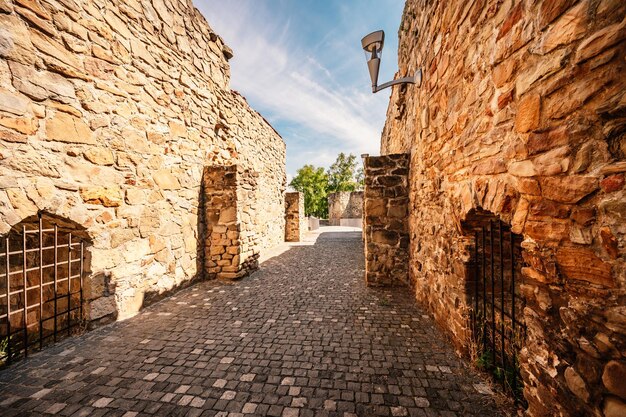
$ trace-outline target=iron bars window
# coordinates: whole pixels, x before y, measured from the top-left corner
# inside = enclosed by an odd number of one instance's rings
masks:
[[[42,349],[45,345],[55,342],[77,330],[83,321],[83,284],[85,264],[85,241],[66,229],[40,214],[34,222],[23,222],[1,239],[0,244],[0,367],[27,357],[30,351]]]
[[[520,292],[522,281],[521,269],[523,262],[521,255],[521,245],[522,237],[512,232],[509,226],[490,213],[483,212],[477,216],[478,220],[472,224],[473,243],[469,271],[469,290],[472,295],[471,327],[477,363],[479,367],[491,373],[517,401],[523,402],[523,388],[520,374],[518,357],[526,336],[526,328],[523,318],[524,298]]]

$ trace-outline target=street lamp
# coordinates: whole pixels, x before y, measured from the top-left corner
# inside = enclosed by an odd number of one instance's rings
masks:
[[[384,41],[384,30],[380,30],[371,33],[362,38],[362,46],[365,52],[369,71],[372,83],[372,92],[375,93],[383,89],[397,84],[410,83],[419,86],[421,85],[422,77],[422,72],[419,68],[412,77],[406,77],[388,82],[378,86],[378,78],[380,63]]]

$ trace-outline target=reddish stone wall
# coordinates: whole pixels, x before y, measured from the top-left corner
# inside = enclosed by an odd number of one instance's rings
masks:
[[[407,153],[364,158],[365,187],[364,194],[364,225],[363,230],[366,264],[366,284],[372,286],[383,286],[406,285],[408,281],[408,244],[409,244],[407,215],[408,197],[408,165],[409,159]]]
[[[626,167],[626,2],[614,0],[594,1],[555,0],[551,1],[438,1],[408,0],[399,32],[399,77],[412,73],[420,66],[424,71],[424,85],[394,87],[382,140],[382,154],[410,152],[410,277],[418,299],[426,304],[460,347],[466,347],[468,307],[465,287],[468,238],[463,235],[462,224],[470,210],[480,208],[496,214],[523,237],[523,291],[527,304],[523,313],[529,332],[520,358],[529,415],[616,415],[626,409],[624,386],[626,339],[626,191],[623,184]]]

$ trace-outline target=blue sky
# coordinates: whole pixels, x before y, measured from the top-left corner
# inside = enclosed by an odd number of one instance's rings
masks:
[[[384,29],[386,37],[379,79],[379,83],[391,80],[397,68],[397,33],[404,5],[402,0],[193,0],[213,28],[235,52],[231,61],[231,87],[244,95],[253,108],[261,112],[282,136],[287,144],[287,171],[289,178],[304,164],[328,167],[340,152],[352,153],[358,156],[363,153],[377,155],[391,89],[372,94],[365,57],[360,45],[360,39],[373,30]]]

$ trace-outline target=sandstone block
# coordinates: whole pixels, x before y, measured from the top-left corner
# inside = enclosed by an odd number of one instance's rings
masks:
[[[130,188],[126,190],[125,200],[127,204],[136,205],[146,202],[146,196],[144,191],[140,189],[134,188]]]
[[[615,174],[606,177],[600,181],[600,186],[604,192],[613,192],[621,190],[624,186],[625,178],[624,174]]]
[[[137,239],[130,241],[126,242],[123,254],[126,262],[135,262],[150,254],[150,245],[148,239]]]
[[[16,131],[25,135],[31,135],[35,134],[38,129],[38,123],[37,119],[28,117],[10,118],[0,117],[0,125]],[[16,141],[9,138],[8,141]],[[22,140],[16,140],[20,142]]]
[[[219,219],[219,223],[224,224],[228,224],[236,221],[237,219],[237,211],[236,207],[228,207],[220,212]]]
[[[14,210],[21,219],[31,216],[37,213],[37,206],[33,202],[27,195],[23,190],[16,188],[12,188],[6,190],[8,198]]]
[[[91,320],[95,320],[109,315],[116,314],[117,308],[114,296],[109,296],[107,297],[101,297],[91,301],[89,304],[89,315]]]
[[[548,199],[560,202],[573,204],[576,203],[586,196],[598,189],[598,181],[595,177],[587,176],[569,175],[571,176],[548,177],[541,180],[542,195]]]
[[[602,376],[603,383],[607,390],[613,394],[619,396],[622,400],[626,400],[626,362],[613,360],[605,365]]]
[[[549,242],[559,242],[569,238],[569,225],[566,221],[557,219],[547,220],[527,219],[524,228],[523,232],[532,238],[538,241]]]
[[[614,283],[611,274],[611,265],[603,261],[590,249],[579,247],[562,247],[557,250],[556,255],[557,265],[564,276],[569,280],[580,280],[607,287],[613,287]]]
[[[162,169],[153,174],[153,178],[155,182],[160,189],[167,190],[174,190],[182,188],[179,181],[170,170]]]
[[[603,247],[607,253],[612,259],[616,259],[619,255],[619,244],[617,238],[614,236],[609,227],[602,227],[600,230],[600,234],[601,242]]]
[[[95,164],[100,165],[112,165],[114,162],[114,157],[112,151],[106,148],[93,147],[85,151],[83,155],[89,161]]]
[[[626,18],[619,23],[607,26],[591,35],[580,44],[576,52],[575,62],[579,63],[595,56],[606,49],[626,38]]]
[[[583,1],[566,12],[547,30],[541,41],[541,48],[543,53],[549,52],[562,45],[566,45],[579,38],[586,32],[588,22],[587,18],[589,6],[589,1]]]
[[[15,62],[10,62],[9,67],[13,76],[13,85],[24,94],[35,100],[40,101],[50,98],[53,98],[62,102],[67,103],[71,100],[76,98],[75,91],[73,84],[63,76],[47,71],[35,71],[32,67]]]
[[[11,60],[27,64],[33,64],[36,60],[35,51],[31,42],[28,29],[28,25],[20,19],[15,14],[9,15],[0,14],[0,56]]]
[[[388,231],[384,230],[380,230],[372,232],[372,241],[379,244],[390,245],[395,245],[399,242],[399,237],[397,232]]]
[[[551,1],[546,1],[541,3],[540,10],[540,18],[541,28],[546,26],[559,16],[573,4],[574,4],[576,0],[553,0]]]
[[[131,39],[131,50],[133,55],[141,59],[146,62],[146,63],[155,67],[157,66],[157,62],[153,56],[148,50],[143,42],[139,40],[135,39]]]
[[[508,82],[517,66],[517,60],[511,58],[504,61],[498,65],[493,69],[492,76],[495,86],[498,88],[502,87],[506,82]]]
[[[518,177],[532,177],[537,175],[534,164],[531,160],[526,160],[522,161],[514,161],[509,164],[508,169],[509,173]]]
[[[603,409],[603,413],[604,417],[623,417],[626,413],[626,403],[615,397],[607,396],[604,402]]]
[[[15,94],[8,91],[0,90],[0,110],[6,112],[21,116],[25,114],[30,111],[30,101],[26,98]]]
[[[564,126],[546,132],[532,133],[528,136],[527,148],[530,156],[542,152],[567,144],[570,137],[566,127]]]
[[[581,399],[586,402],[590,399],[590,395],[584,380],[582,378],[572,367],[568,367],[565,371],[564,375],[568,387],[575,395]]]
[[[47,140],[71,143],[94,144],[96,143],[91,130],[87,124],[81,119],[63,112],[57,111],[52,118],[46,119],[45,124]]]
[[[96,186],[92,187],[85,187],[80,189],[80,194],[84,202],[90,204],[99,204],[108,207],[116,207],[120,206],[122,199],[121,191],[119,187],[115,186],[104,187],[100,186]]]
[[[129,229],[118,229],[111,232],[111,247],[114,248],[118,247],[135,238],[133,230]]]
[[[526,95],[521,98],[518,104],[518,108],[515,123],[516,130],[521,133],[525,133],[536,129],[539,127],[540,117],[541,97],[537,94],[531,94]]]

